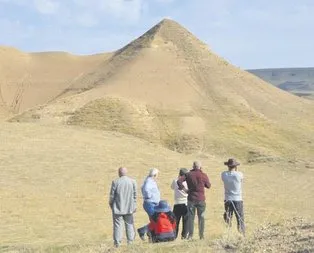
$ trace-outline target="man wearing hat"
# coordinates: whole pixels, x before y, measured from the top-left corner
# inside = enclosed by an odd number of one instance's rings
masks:
[[[241,165],[234,158],[230,158],[227,162],[223,163],[228,167],[228,171],[222,172],[221,177],[224,184],[225,193],[224,200],[225,213],[224,214],[224,219],[228,226],[231,226],[231,220],[234,212],[237,220],[237,225],[238,231],[244,235],[245,234],[244,215],[243,208],[242,189],[243,173],[238,171],[237,172],[237,166]]]
[[[169,205],[168,205],[167,201],[163,200],[161,200],[155,208],[155,212],[151,217],[150,222],[148,226],[150,235],[151,242],[155,243],[159,242],[163,242],[172,241],[176,239],[176,218],[174,214],[171,210]]]
[[[178,179],[175,179],[173,181],[170,188],[174,190],[174,197],[175,205],[174,203],[173,213],[175,214],[176,218],[176,236],[178,236],[179,226],[179,224],[182,217],[182,226],[181,239],[186,239],[188,235],[187,226],[187,200],[188,194],[183,190],[179,190],[179,188],[177,182],[179,178],[183,176],[187,173],[188,173],[188,169],[184,168],[180,168],[179,175]],[[188,189],[187,183],[184,180],[183,184],[186,189]]]

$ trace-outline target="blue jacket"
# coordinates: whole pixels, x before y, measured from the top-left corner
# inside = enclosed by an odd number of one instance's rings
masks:
[[[147,202],[159,203],[160,199],[160,191],[159,191],[157,183],[154,178],[150,177],[147,177],[144,182],[141,189],[144,201]]]

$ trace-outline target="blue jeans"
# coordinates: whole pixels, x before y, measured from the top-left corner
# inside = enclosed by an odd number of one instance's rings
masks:
[[[159,203],[156,203],[144,201],[143,206],[144,210],[145,210],[149,217],[150,220],[150,217],[155,213],[154,209],[155,211],[155,206],[159,205],[157,204]],[[143,235],[149,232],[148,225],[146,225],[138,229],[138,232]]]
[[[159,205],[157,204],[159,203],[148,202],[144,201],[143,206],[144,209],[150,218],[155,212],[155,206]]]

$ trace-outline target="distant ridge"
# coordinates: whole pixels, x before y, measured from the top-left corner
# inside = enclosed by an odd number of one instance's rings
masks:
[[[305,68],[279,68],[257,69],[251,69],[247,71],[259,77],[265,81],[271,83],[276,86],[282,89],[290,92],[296,95],[302,96],[302,97],[314,99],[314,67],[309,67]]]

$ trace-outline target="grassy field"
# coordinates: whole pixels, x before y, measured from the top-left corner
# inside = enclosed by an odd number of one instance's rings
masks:
[[[0,151],[0,247],[1,251],[26,252],[28,248],[39,251],[60,252],[105,252],[112,249],[112,224],[111,213],[108,206],[108,195],[111,181],[117,177],[117,167],[127,166],[131,176],[137,179],[139,189],[150,167],[156,167],[161,170],[159,182],[163,198],[173,203],[173,194],[170,188],[170,183],[177,175],[179,167],[190,167],[194,159],[201,160],[212,183],[212,189],[207,191],[206,238],[205,242],[184,242],[178,241],[161,247],[144,243],[137,238],[132,250],[123,248],[130,252],[185,252],[187,247],[196,247],[193,252],[215,252],[215,241],[222,240],[230,233],[225,227],[222,220],[223,206],[223,186],[220,180],[220,172],[225,169],[222,162],[229,157],[217,157],[204,154],[185,155],[170,151],[157,145],[124,134],[71,127],[54,127],[29,124],[2,123],[0,133],[1,142]],[[281,222],[290,217],[301,216],[313,222],[314,204],[313,189],[314,169],[311,164],[300,161],[295,163],[287,161],[249,164],[243,163],[239,168],[245,174],[244,195],[246,220],[249,238],[253,238],[255,230],[270,222]],[[142,199],[139,195],[139,207],[135,217],[137,227],[147,222],[146,215],[141,207]],[[236,231],[232,230],[231,235],[236,237]]]
[[[212,189],[206,192],[207,200],[205,241],[179,241],[167,244],[151,245],[137,238],[131,247],[122,246],[117,252],[297,252],[314,252],[312,228],[314,208],[313,184],[314,174],[314,103],[283,91],[232,65],[208,49],[206,45],[175,21],[165,19],[137,39],[113,53],[88,56],[76,56],[65,53],[43,53],[29,54],[8,48],[0,48],[1,63],[0,105],[0,252],[113,252],[112,231],[112,218],[108,203],[108,194],[111,183],[117,176],[117,167],[124,166],[129,167],[129,175],[137,180],[139,189],[149,169],[154,166],[160,170],[159,184],[163,198],[173,204],[173,193],[170,187],[172,180],[177,177],[179,167],[189,168],[194,160],[200,160],[212,183]],[[240,238],[234,227],[228,231],[223,221],[223,185],[219,176],[225,168],[223,164],[229,157],[236,157],[241,163],[240,170],[245,173],[244,204],[247,233],[247,239]],[[136,228],[147,223],[147,216],[142,208],[142,200],[139,193],[138,210],[135,216]],[[2,122],[10,116],[10,123]]]

